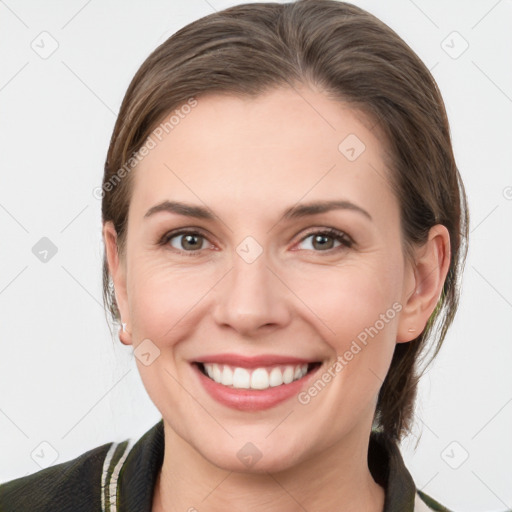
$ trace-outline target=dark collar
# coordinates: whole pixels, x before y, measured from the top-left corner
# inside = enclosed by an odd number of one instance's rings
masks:
[[[164,435],[163,418],[158,423],[142,436],[132,448],[120,473],[119,502],[119,511],[134,510],[140,512],[151,512],[153,492],[163,460],[164,452]],[[404,463],[401,453],[396,443],[382,433],[372,432],[370,437],[368,455],[368,463],[370,471],[376,482],[383,486],[386,494],[384,512],[406,512],[413,511],[416,490],[414,482]]]
[[[416,488],[412,477],[405,465],[400,451],[398,445],[391,439],[383,433],[372,431],[370,438],[368,452],[368,465],[371,473],[375,481],[385,488],[385,497],[384,512],[401,511],[406,512],[413,511],[416,491]]]
[[[120,473],[119,488],[119,512],[129,511],[151,512],[153,494],[159,472],[163,463],[164,451],[164,432],[163,419],[162,419],[142,436],[135,444],[131,450]]]

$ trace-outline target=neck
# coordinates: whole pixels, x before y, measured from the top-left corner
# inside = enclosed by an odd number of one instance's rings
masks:
[[[152,512],[168,512],[187,511],[214,512],[227,510],[296,512],[307,510],[323,511],[342,510],[346,512],[366,511],[371,512],[383,512],[385,493],[383,488],[375,482],[368,468],[367,458],[370,430],[350,432],[342,441],[286,470],[276,472],[248,473],[224,470],[210,463],[174,432],[164,419],[165,443],[164,461],[155,486]]]

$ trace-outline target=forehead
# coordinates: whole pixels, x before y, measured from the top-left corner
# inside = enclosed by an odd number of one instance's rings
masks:
[[[151,136],[154,146],[135,169],[134,184],[131,209],[148,208],[159,201],[167,199],[186,200],[197,203],[202,197],[206,201],[225,203],[227,196],[241,207],[248,207],[253,203],[261,209],[280,202],[295,203],[306,195],[311,199],[339,199],[344,195],[368,204],[373,196],[382,201],[389,190],[382,138],[372,128],[372,122],[361,113],[351,109],[346,104],[330,99],[322,93],[306,88],[299,89],[279,88],[253,98],[213,93],[197,97],[197,104],[173,124],[161,124]]]

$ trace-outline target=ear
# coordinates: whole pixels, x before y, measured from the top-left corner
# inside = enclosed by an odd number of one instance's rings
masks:
[[[427,323],[439,300],[449,268],[451,256],[449,232],[445,226],[438,224],[430,229],[427,242],[415,250],[414,257],[414,262],[407,263],[407,267],[402,298],[402,309],[398,325],[397,343],[408,342],[418,337],[425,328]]]
[[[119,257],[117,241],[117,233],[113,224],[110,220],[103,225],[103,235],[109,271],[114,285],[116,301],[121,316],[121,320],[126,326],[126,330],[119,330],[119,338],[124,345],[132,345],[131,332],[131,325],[127,297],[126,274],[126,264],[124,259]]]

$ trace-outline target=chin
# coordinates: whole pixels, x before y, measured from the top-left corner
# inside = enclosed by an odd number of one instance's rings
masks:
[[[303,455],[304,446],[302,444],[300,453],[292,445],[286,447],[278,441],[274,443],[268,441],[261,437],[260,443],[255,435],[255,441],[246,441],[242,442],[238,441],[231,442],[224,446],[222,450],[218,449],[212,452],[210,450],[202,451],[196,447],[201,455],[212,464],[221,469],[238,473],[253,474],[259,474],[274,473],[287,470],[295,466],[300,462],[301,454]]]
[[[237,457],[233,458],[233,457],[225,455],[220,455],[210,462],[216,466],[224,470],[237,473],[260,475],[264,475],[268,473],[276,473],[288,470],[296,464],[296,461],[289,458],[283,458],[275,455],[269,456],[264,455],[258,460],[254,459],[254,461],[240,461]]]

